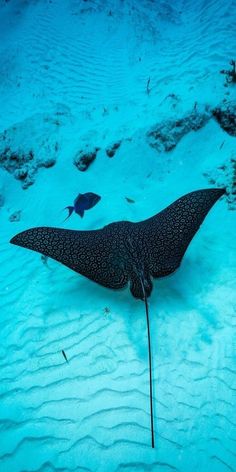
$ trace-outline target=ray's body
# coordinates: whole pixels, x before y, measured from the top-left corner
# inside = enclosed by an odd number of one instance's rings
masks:
[[[122,221],[110,224],[99,230],[83,231],[78,231],[47,227],[32,228],[17,235],[12,239],[11,243],[31,249],[54,259],[103,286],[113,289],[119,289],[124,287],[129,283],[131,292],[134,297],[145,301],[147,321],[149,349],[150,383],[150,394],[152,445],[154,448],[154,439],[152,393],[151,362],[150,334],[147,299],[152,291],[152,278],[162,277],[170,274],[178,268],[189,244],[212,206],[224,193],[224,189],[205,189],[192,192],[180,198],[156,215],[146,220],[136,223]]]

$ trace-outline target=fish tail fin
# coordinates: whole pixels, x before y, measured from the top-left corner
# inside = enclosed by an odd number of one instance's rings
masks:
[[[68,210],[68,215],[65,219],[64,221],[65,221],[70,217],[74,210],[74,206],[68,206],[64,208],[64,210]]]

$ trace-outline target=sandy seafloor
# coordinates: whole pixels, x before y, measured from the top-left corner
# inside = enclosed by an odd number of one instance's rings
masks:
[[[225,77],[218,71],[229,68],[229,61],[236,58],[236,0],[160,1],[52,0],[0,1],[0,133],[6,132],[14,139],[14,150],[34,149],[36,156],[47,155],[56,159],[56,164],[50,168],[38,168],[33,185],[23,190],[20,181],[0,163],[1,222],[0,243],[1,338],[0,347],[0,472],[42,472],[91,471],[107,472],[180,471],[219,472],[236,471],[236,290],[236,211],[224,196],[213,208],[187,251],[180,269],[172,276],[155,281],[150,307],[154,376],[155,450],[150,448],[150,430],[146,323],[143,303],[132,298],[128,289],[116,292],[101,287],[50,259],[45,265],[38,254],[9,244],[10,237],[32,226],[56,226],[74,229],[95,229],[117,220],[139,221],[154,214],[185,193],[202,188],[229,184],[230,173],[223,174],[214,186],[206,175],[214,175],[217,168],[236,155],[236,139],[224,131],[213,118],[198,131],[188,131],[171,152],[158,151],[149,145],[146,134],[157,123],[182,118],[195,108],[215,107],[225,99],[236,100],[236,85],[225,86]],[[92,191],[102,196],[101,202],[81,219],[75,214],[65,223],[62,208],[71,204],[78,193]],[[81,173],[72,162],[79,149],[100,147],[96,159],[86,171]],[[121,139],[121,145],[113,158],[108,158],[104,149]],[[20,211],[20,221],[9,221],[9,216]],[[145,89],[150,76],[150,93]],[[68,364],[63,357],[62,350],[66,352]]]

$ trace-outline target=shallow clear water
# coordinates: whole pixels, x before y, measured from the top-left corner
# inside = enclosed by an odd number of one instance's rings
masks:
[[[1,334],[0,353],[0,472],[133,471],[236,471],[235,352],[236,300],[235,284],[236,270],[235,210],[236,162],[235,140],[236,132],[236,88],[231,61],[236,59],[236,2],[180,0],[176,2],[77,0],[1,1],[0,6],[0,213],[1,222],[0,245]],[[8,243],[15,234],[35,226],[51,226],[79,230],[97,229],[115,221],[126,220],[137,222],[152,216],[186,193],[203,188],[226,187],[228,192],[212,209],[189,247],[178,271],[171,276],[155,280],[149,303],[152,344],[155,448],[151,449],[147,336],[144,303],[131,297],[129,289],[114,291],[100,286],[51,259],[42,259],[40,255]],[[77,194],[94,191],[102,200],[81,218],[74,213],[66,222],[65,206],[72,205]],[[81,156],[93,152],[97,155],[86,171],[81,172]],[[216,108],[225,113],[222,120],[216,118]],[[108,154],[115,143],[119,144],[112,158]],[[232,74],[220,74],[225,69]]]

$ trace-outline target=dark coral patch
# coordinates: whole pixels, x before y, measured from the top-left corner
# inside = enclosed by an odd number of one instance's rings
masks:
[[[117,150],[120,146],[121,145],[121,141],[119,141],[115,143],[106,149],[106,152],[107,156],[111,158],[114,157],[115,154]]]
[[[217,121],[223,130],[227,132],[228,134],[232,136],[236,136],[236,104],[232,103],[227,103],[219,106],[213,109],[212,113],[214,117]]]
[[[88,168],[96,158],[98,152],[100,148],[99,147],[95,147],[93,150],[89,151],[80,150],[76,155],[74,159],[74,164],[77,168],[79,170],[83,172],[87,170]]]

